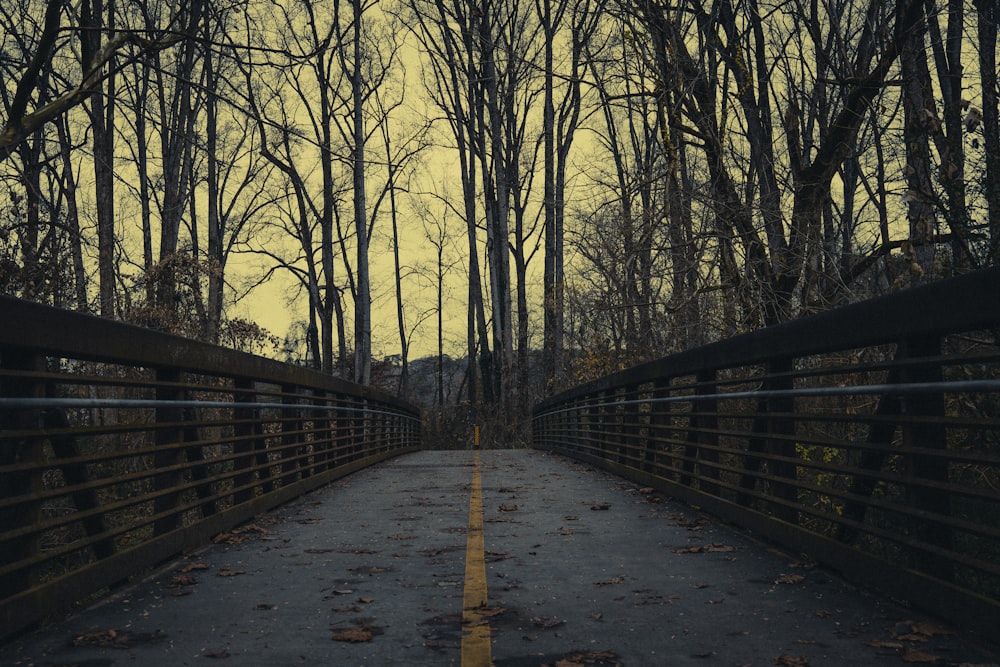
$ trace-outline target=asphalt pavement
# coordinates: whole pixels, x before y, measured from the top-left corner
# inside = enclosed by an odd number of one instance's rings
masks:
[[[941,621],[849,585],[833,573],[761,544],[748,535],[715,523],[697,511],[593,468],[531,450],[488,450],[480,453],[483,539],[480,556],[485,562],[486,601],[475,615],[488,631],[488,656],[497,667],[612,665],[644,666],[891,665],[915,664],[997,665],[997,648]],[[272,665],[462,665],[462,642],[471,632],[463,623],[467,551],[474,458],[471,451],[425,451],[397,458],[348,477],[236,529],[94,605],[0,648],[0,665],[77,666]]]

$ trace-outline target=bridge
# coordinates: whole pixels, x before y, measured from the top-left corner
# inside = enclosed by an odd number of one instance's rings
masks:
[[[391,396],[305,369],[83,315],[0,297],[0,633],[0,664],[201,664],[214,658],[241,664],[607,665],[997,663],[1000,590],[1000,271],[994,269],[916,288],[650,362],[546,399],[534,408],[532,449],[478,449],[437,450],[421,436],[420,410]]]

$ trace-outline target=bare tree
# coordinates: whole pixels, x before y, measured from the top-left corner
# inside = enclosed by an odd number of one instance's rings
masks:
[[[979,51],[979,70],[982,93],[982,131],[984,138],[984,152],[986,164],[984,186],[988,215],[989,245],[988,259],[993,266],[1000,261],[1000,108],[998,108],[997,53],[999,11],[996,3],[989,0],[975,0],[974,4],[977,11],[977,31]],[[965,122],[974,130],[978,124],[973,110]]]

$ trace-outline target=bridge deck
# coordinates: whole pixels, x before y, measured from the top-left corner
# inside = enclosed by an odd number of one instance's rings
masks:
[[[604,473],[532,450],[419,452],[362,471],[219,538],[215,545],[175,562],[153,576],[87,610],[0,649],[0,665],[199,665],[211,658],[227,658],[222,664],[459,665],[621,664],[626,665],[847,665],[894,664],[934,656],[947,663],[990,663],[990,649],[919,614],[854,589],[827,572],[765,548],[745,536],[706,521],[699,513]],[[485,561],[486,605],[463,623],[463,596],[479,576],[466,558]],[[475,512],[469,513],[475,466],[481,470],[483,549],[467,549],[467,534],[478,526]],[[489,640],[480,646],[462,636],[487,635]]]

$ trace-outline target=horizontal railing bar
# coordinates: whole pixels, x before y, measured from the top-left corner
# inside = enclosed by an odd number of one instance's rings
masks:
[[[678,396],[671,396],[592,403],[582,401],[568,407],[558,409],[550,408],[535,414],[535,419],[552,415],[584,409],[612,407],[653,403],[671,403],[713,400],[731,400],[755,398],[765,398],[821,396],[882,395],[1000,392],[1000,380],[969,380],[967,381],[907,383],[898,383],[844,387],[816,387],[785,390],[763,390]]]
[[[0,409],[9,409],[14,410],[56,408],[94,408],[105,407],[128,408],[154,408],[158,407],[199,408],[290,409],[313,411],[346,411],[402,417],[415,421],[420,421],[419,415],[381,410],[374,410],[365,406],[317,405],[305,403],[237,402],[157,399],[112,399],[90,398],[0,398]]]

